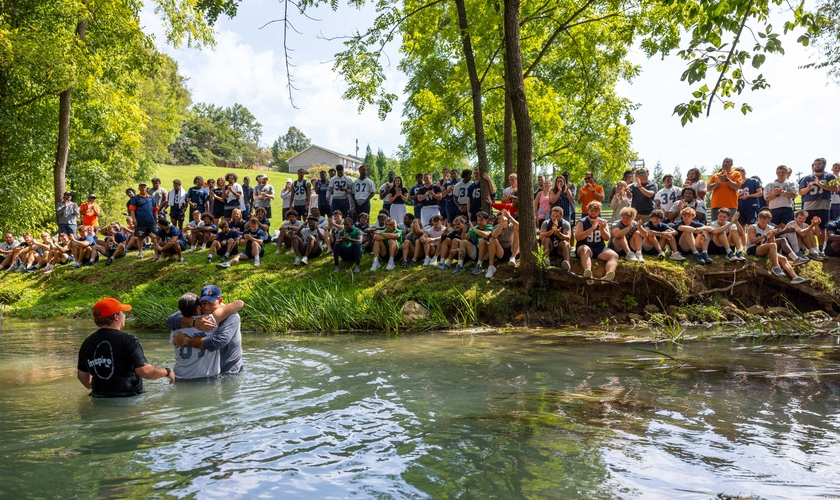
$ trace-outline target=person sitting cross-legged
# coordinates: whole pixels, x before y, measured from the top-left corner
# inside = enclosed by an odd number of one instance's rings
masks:
[[[601,209],[601,203],[597,201],[591,201],[587,206],[587,216],[578,221],[575,228],[576,256],[580,259],[584,278],[592,278],[592,257],[605,262],[605,272],[604,279],[608,281],[614,280],[619,256],[616,252],[607,248],[604,242],[609,237],[608,222],[600,217]],[[592,284],[592,280],[588,280],[586,284]]]
[[[116,222],[103,229],[106,238],[101,246],[97,245],[97,250],[107,257],[106,265],[113,265],[114,259],[119,258],[124,256],[126,251],[125,245],[128,239],[121,229],[120,225]]]
[[[498,221],[491,232],[489,240],[480,240],[479,254],[486,253],[488,260],[488,268],[485,274],[485,278],[492,278],[496,272],[495,259],[508,260],[511,265],[515,266],[516,262],[516,256],[519,250],[519,223],[511,215],[507,209],[503,209],[499,216]]]
[[[240,236],[239,232],[232,228],[229,222],[222,220],[218,226],[219,231],[216,238],[211,244],[207,259],[208,264],[212,262],[214,254],[221,257],[223,262],[229,260],[230,256],[238,254],[238,243]]]
[[[420,237],[420,242],[424,247],[424,252],[426,256],[423,265],[433,267],[437,266],[439,260],[444,261],[444,256],[439,251],[440,243],[446,232],[446,228],[443,216],[433,216],[431,220],[432,226],[425,228],[424,235]]]
[[[424,236],[425,232],[422,226],[420,219],[416,218],[411,222],[409,230],[404,232],[404,238],[401,246],[403,258],[401,267],[405,268],[416,265],[421,253],[426,257],[425,262],[429,261],[428,254],[425,253],[425,246],[420,240]]]
[[[295,252],[292,248],[292,241],[297,229],[303,225],[302,221],[298,219],[299,213],[294,209],[290,209],[286,214],[287,219],[281,226],[278,231],[275,239],[276,247],[276,254],[281,253],[281,246],[285,243],[288,249],[287,254],[291,255]]]
[[[797,275],[790,264],[787,258],[779,254],[775,237],[782,229],[771,226],[772,213],[768,210],[763,210],[759,212],[756,224],[750,225],[747,232],[747,254],[752,256],[761,257],[768,257],[772,263],[772,273],[780,277],[784,277],[786,272],[791,278],[791,284],[800,284],[809,281],[809,279]]]
[[[471,273],[478,274],[484,273],[481,256],[479,254],[480,240],[489,238],[492,231],[493,227],[489,222],[490,215],[484,211],[478,211],[475,216],[477,223],[467,222],[467,238],[462,238],[458,246],[458,260],[455,268],[451,274],[459,274],[465,270],[464,264],[466,260],[475,260],[476,264]]]
[[[379,257],[383,258],[388,257],[388,262],[385,270],[392,270],[395,266],[394,260],[401,246],[403,235],[402,231],[397,228],[397,223],[394,219],[389,217],[385,222],[385,230],[375,233],[373,246],[374,260],[370,271],[375,271],[381,267]]]
[[[220,263],[216,267],[223,268],[228,268],[235,264],[241,260],[246,260],[253,259],[255,268],[260,266],[260,259],[264,254],[264,248],[265,242],[268,238],[265,232],[261,227],[257,218],[253,217],[249,221],[248,225],[243,233],[242,238],[244,242],[244,248],[242,252],[236,255],[228,261]]]
[[[360,264],[362,252],[361,247],[361,242],[363,234],[361,230],[354,226],[354,222],[352,217],[348,215],[343,221],[344,228],[336,235],[336,240],[333,250],[333,256],[335,265],[334,272],[339,272],[341,268],[339,263],[339,259],[347,261],[351,261],[355,263],[353,270],[354,273],[360,273]]]
[[[680,211],[681,221],[676,224],[676,229],[679,235],[678,240],[678,246],[682,253],[693,253],[696,263],[703,264],[714,262],[707,252],[711,239],[708,235],[714,231],[714,228],[705,225],[695,220],[696,213],[694,209],[687,207]]]
[[[809,213],[805,210],[799,210],[794,215],[794,220],[787,225],[793,227],[795,232],[786,236],[788,241],[798,255],[803,255],[807,249],[809,258],[819,261],[824,260],[825,257],[821,251],[817,242],[817,237],[821,231],[820,227],[821,219],[817,216],[812,217],[808,222]]]
[[[741,214],[737,212],[730,216],[731,209],[723,207],[718,210],[717,216],[717,220],[713,221],[710,226],[714,228],[708,248],[708,253],[712,255],[726,255],[730,262],[734,262],[740,260],[746,260],[741,249],[741,239],[739,231],[737,229],[737,222]],[[732,251],[733,247],[736,251]]]
[[[667,258],[664,249],[670,247],[671,251],[670,259],[676,261],[684,261],[685,259],[679,251],[676,240],[677,231],[668,225],[664,223],[665,212],[661,209],[656,209],[650,213],[650,220],[643,225],[647,233],[643,238],[642,243],[642,252],[651,255],[656,255],[661,259]]]
[[[640,221],[634,220],[637,213],[635,208],[629,207],[625,207],[620,210],[620,219],[612,224],[610,234],[610,239],[607,247],[617,253],[619,257],[625,256],[626,260],[632,262],[644,262],[642,251],[642,241],[647,232]]]
[[[451,264],[454,259],[457,263],[458,252],[461,241],[468,238],[468,229],[467,225],[468,219],[466,215],[458,215],[453,222],[453,230],[443,236],[438,253],[438,259],[443,261],[434,267],[439,270],[447,270],[451,268]]]
[[[551,257],[554,256],[561,258],[561,268],[566,271],[570,271],[570,256],[571,224],[563,218],[564,212],[562,207],[556,206],[551,209],[548,217],[543,223],[540,229],[539,235],[545,254],[545,266],[551,266]]]
[[[71,248],[75,262],[70,268],[77,269],[84,265],[92,265],[98,260],[99,254],[96,249],[96,239],[92,228],[88,226],[79,226],[79,236],[74,240],[70,242]]]
[[[218,232],[218,228],[216,224],[216,219],[211,213],[205,213],[201,215],[201,223],[192,228],[190,237],[191,251],[196,248],[197,245],[201,245],[198,251],[204,251],[211,245]]]
[[[293,238],[292,247],[296,255],[294,265],[308,264],[310,258],[315,258],[321,255],[323,250],[321,244],[326,243],[327,239],[326,230],[320,227],[318,217],[310,215],[307,220],[306,225],[303,225],[298,228]],[[317,209],[310,209],[310,214],[315,211],[317,214]]]

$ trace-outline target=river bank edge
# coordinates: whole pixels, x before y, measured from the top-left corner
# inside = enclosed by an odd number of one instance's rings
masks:
[[[615,281],[587,284],[576,261],[570,273],[554,267],[543,269],[535,280],[524,280],[516,268],[502,264],[492,280],[466,273],[453,276],[450,272],[420,267],[371,272],[366,269],[354,275],[346,265],[340,273],[332,273],[332,259],[316,258],[306,266],[293,266],[293,256],[267,254],[258,269],[246,261],[224,271],[206,263],[206,254],[193,253],[183,263],[139,261],[133,256],[117,260],[112,266],[94,265],[71,271],[66,265],[50,273],[3,273],[0,277],[0,301],[4,315],[23,319],[88,318],[93,302],[108,295],[133,305],[130,327],[163,330],[163,319],[176,308],[179,296],[188,291],[196,293],[209,282],[221,287],[225,300],[242,299],[247,303],[241,314],[244,329],[275,332],[419,331],[469,327],[479,325],[502,328],[635,325],[649,325],[667,330],[681,324],[749,323],[764,318],[832,319],[840,314],[840,290],[837,286],[840,261],[811,262],[796,269],[812,281],[797,287],[771,273],[766,258],[733,263],[716,258],[713,265],[704,266],[652,260],[642,264],[620,262]],[[592,270],[596,277],[604,274],[603,265],[599,262]]]

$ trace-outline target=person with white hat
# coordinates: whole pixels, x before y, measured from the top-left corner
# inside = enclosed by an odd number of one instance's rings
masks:
[[[268,184],[269,179],[265,174],[260,174],[256,176],[257,184],[254,189],[253,199],[254,201],[254,212],[258,208],[265,208],[267,218],[271,219],[271,200],[276,199],[275,191],[272,185]]]

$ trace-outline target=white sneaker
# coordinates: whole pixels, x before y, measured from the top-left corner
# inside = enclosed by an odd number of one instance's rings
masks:
[[[583,271],[583,277],[587,279],[586,282],[587,285],[591,285],[595,282],[591,279],[592,277],[592,273],[591,269],[587,269]]]
[[[206,244],[202,244],[201,248],[200,246],[200,251],[202,251],[206,250]]]
[[[381,264],[378,258],[375,258],[371,267],[371,271],[375,271],[379,269],[381,266]]]
[[[308,258],[307,256],[303,256],[301,259],[301,263],[304,265],[308,265]]]
[[[604,279],[607,281],[613,281],[615,278],[615,273],[614,271],[610,271],[605,274]]]
[[[254,266],[256,267],[260,267],[260,260],[259,256],[255,256],[254,261]]]
[[[563,260],[561,263],[561,268],[565,271],[570,271],[570,262],[566,260]]]
[[[549,257],[546,257],[545,260],[545,266],[547,267],[551,267],[551,262]]]
[[[434,258],[430,261],[429,265],[430,267],[434,267],[438,265],[438,259],[436,258]]]
[[[386,267],[386,270],[393,270],[395,267],[395,263],[393,258],[390,258]]]
[[[684,261],[686,260],[684,256],[679,252],[672,252],[669,258],[673,261]]]
[[[485,275],[485,278],[492,278],[496,271],[496,267],[494,266],[489,266]]]
[[[625,259],[630,262],[638,262],[637,256],[636,256],[635,252],[631,252],[633,251],[626,253]]]
[[[638,262],[643,263],[645,262],[642,251],[637,251],[636,253],[636,257]]]
[[[302,260],[300,256],[296,257],[296,258],[294,262],[294,265],[297,266],[301,264],[301,260]]]
[[[188,250],[189,254],[190,253],[194,252],[196,248],[195,246],[191,246]]]
[[[659,252],[658,257],[660,259],[666,259],[666,255],[664,251],[660,251],[662,252]]]
[[[508,264],[513,267],[517,266],[516,265],[516,261],[515,257],[511,257]]]
[[[217,263],[217,268],[227,268],[231,267],[231,264],[228,262],[223,262],[218,264]]]
[[[143,253],[144,252],[140,251],[137,256],[138,259],[142,259],[144,256],[143,257]]]

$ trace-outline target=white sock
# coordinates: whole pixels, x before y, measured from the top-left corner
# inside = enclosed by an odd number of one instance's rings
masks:
[[[464,260],[460,259],[457,261],[457,265],[462,266],[463,266],[463,261]]]
[[[260,262],[260,257],[258,256],[256,256],[254,257],[255,263],[259,264]]]
[[[394,263],[394,257],[390,257],[389,259],[389,263]]]

